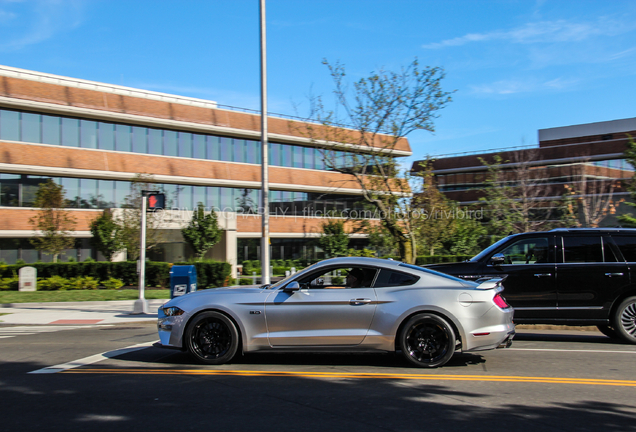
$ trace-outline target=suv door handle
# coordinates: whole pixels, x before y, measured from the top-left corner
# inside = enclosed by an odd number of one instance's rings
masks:
[[[608,277],[619,277],[624,275],[624,273],[605,273],[605,276]]]
[[[541,273],[537,274],[534,274],[534,276],[539,278],[544,277],[550,277],[553,275],[550,273]]]
[[[368,304],[372,301],[369,299],[363,298],[359,298],[357,299],[351,299],[350,302],[351,305],[357,305]]]

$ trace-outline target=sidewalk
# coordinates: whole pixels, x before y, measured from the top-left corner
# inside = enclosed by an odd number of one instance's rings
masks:
[[[148,300],[148,314],[132,314],[135,300],[115,301],[105,301],[97,302],[93,301],[81,302],[21,303],[0,304],[0,325],[66,325],[89,324],[111,324],[156,321],[158,307],[169,301],[164,299]]]

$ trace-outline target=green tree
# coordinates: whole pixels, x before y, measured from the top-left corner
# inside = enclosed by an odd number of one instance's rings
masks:
[[[34,230],[39,231],[42,236],[32,237],[30,241],[36,249],[53,255],[53,262],[57,262],[60,253],[66,249],[73,248],[76,239],[70,236],[77,222],[75,217],[69,212],[63,209],[66,205],[65,192],[63,187],[55,183],[51,178],[45,182],[40,184],[36,194],[37,195],[33,206],[40,209],[35,216],[29,219],[30,224],[34,227]]]
[[[137,174],[131,183],[130,193],[124,199],[123,208],[116,213],[116,218],[117,222],[120,226],[120,238],[127,252],[128,260],[137,260],[140,256],[141,234],[141,222],[142,190],[154,190],[158,189],[157,185],[153,182],[152,176],[147,174]],[[162,212],[155,212],[146,214],[146,249],[150,249],[157,246],[161,239],[161,234],[159,230],[162,222]]]
[[[329,220],[322,224],[322,234],[318,241],[319,244],[329,258],[333,257],[346,256],[348,252],[349,237],[344,228],[344,221],[340,220]]]
[[[630,137],[625,151],[624,156],[628,163],[636,170],[636,147],[636,143],[632,137]],[[636,217],[630,213],[619,215],[618,219],[622,226],[632,228],[636,228]],[[627,188],[630,193],[631,198],[636,200],[636,171],[631,180],[627,185]],[[631,207],[636,207],[636,203],[625,201],[625,204]]]
[[[402,169],[395,159],[408,134],[418,130],[434,132],[434,121],[438,116],[438,112],[451,101],[450,93],[441,90],[441,82],[445,75],[443,69],[435,67],[421,68],[417,59],[397,72],[381,70],[355,82],[351,94],[344,81],[345,71],[343,64],[323,62],[329,69],[335,85],[334,93],[337,107],[333,110],[326,109],[320,97],[312,99],[310,117],[318,120],[319,125],[304,124],[303,129],[317,146],[323,146],[324,163],[332,170],[350,175],[362,192],[362,197],[373,206],[384,228],[395,240],[402,260],[414,264],[416,257],[416,238],[412,219],[409,178],[410,169]],[[336,151],[338,147],[347,149],[346,153]]]
[[[108,261],[112,261],[113,256],[117,253],[125,249],[121,234],[121,226],[114,218],[110,209],[105,209],[103,213],[92,221],[90,225],[90,230],[92,235],[91,244],[106,257]]]
[[[432,168],[431,161],[428,160],[420,164],[421,170],[418,175],[422,177],[423,189],[421,192],[414,195],[412,205],[415,217],[414,222],[419,243],[426,254],[435,255],[435,250],[443,247],[442,241],[446,238],[453,232],[456,212],[452,210],[457,208],[454,203],[447,199],[445,195],[441,193],[437,187]]]
[[[220,241],[223,231],[218,225],[218,220],[215,211],[213,210],[206,214],[203,204],[199,202],[197,207],[194,211],[189,225],[181,230],[183,237],[194,250],[199,261],[201,260],[207,251]]]

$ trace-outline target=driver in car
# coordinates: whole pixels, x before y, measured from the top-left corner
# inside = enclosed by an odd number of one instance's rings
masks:
[[[346,288],[357,288],[361,286],[364,278],[364,273],[361,269],[357,268],[353,268],[353,269],[349,271],[346,277]]]

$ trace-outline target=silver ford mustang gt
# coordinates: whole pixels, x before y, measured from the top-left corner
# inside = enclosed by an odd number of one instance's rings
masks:
[[[209,364],[222,364],[230,361],[237,352],[276,351],[334,352],[371,351],[400,351],[409,362],[419,367],[438,367],[446,363],[456,351],[473,351],[509,347],[514,335],[513,310],[501,295],[501,279],[491,279],[481,283],[471,282],[412,265],[390,260],[367,258],[334,258],[317,263],[273,285],[265,286],[221,288],[198,291],[174,298],[159,308],[158,327],[160,346],[188,350],[198,361]]]

